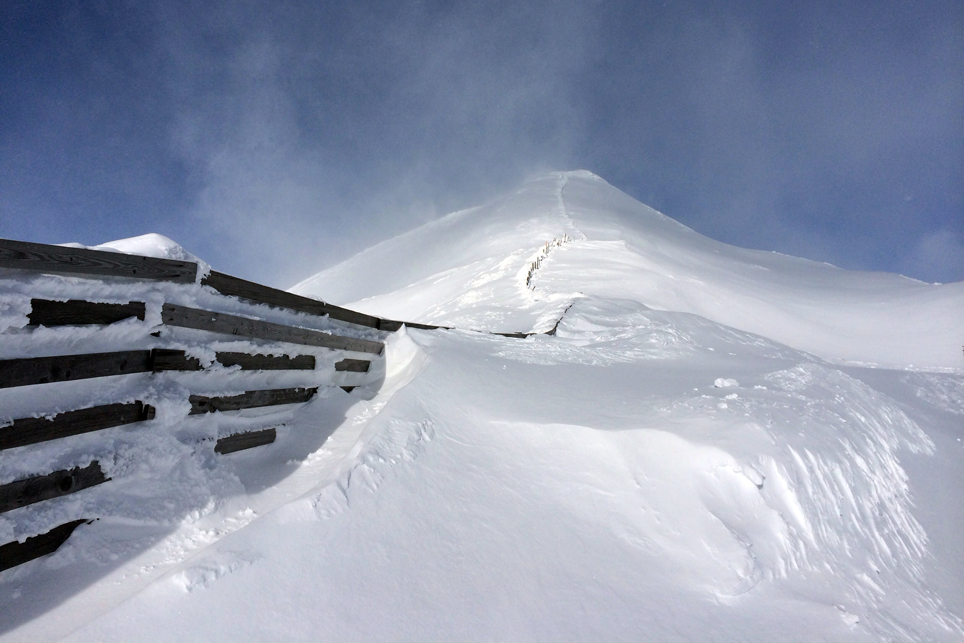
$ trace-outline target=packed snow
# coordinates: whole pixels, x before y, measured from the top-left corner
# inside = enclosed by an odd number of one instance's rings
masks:
[[[100,520],[80,527],[55,554],[0,573],[0,641],[433,640],[960,641],[964,636],[964,354],[964,283],[933,285],[890,274],[851,272],[806,260],[719,244],[642,205],[587,171],[547,174],[484,206],[458,212],[376,246],[297,285],[293,291],[385,317],[449,326],[452,330],[403,330],[390,335],[235,301],[233,313],[387,341],[384,364],[350,395],[330,386],[305,406],[184,418],[186,391],[310,385],[299,373],[168,373],[0,390],[0,421],[149,395],[159,414],[151,427],[116,429],[0,452],[0,483],[99,459],[113,480],[95,488],[0,515],[0,542],[22,539],[81,516]],[[152,337],[161,301],[214,307],[216,296],[201,286],[149,285],[23,274],[0,272],[0,358],[109,350],[115,345],[181,347],[211,362],[211,339],[194,330]],[[147,323],[130,320],[102,328],[24,328],[31,295],[149,300]],[[274,444],[219,458],[210,451],[213,438],[268,423],[282,427]],[[160,237],[107,244],[116,250],[185,259],[176,243]],[[232,350],[287,351],[291,348],[221,339]],[[346,354],[310,348],[327,367]],[[486,332],[542,331],[523,340]]]

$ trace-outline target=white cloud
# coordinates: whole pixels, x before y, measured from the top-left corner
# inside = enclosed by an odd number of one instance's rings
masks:
[[[921,237],[908,254],[904,261],[905,272],[932,281],[943,282],[956,281],[964,279],[964,235],[953,231],[944,229],[928,233]]]

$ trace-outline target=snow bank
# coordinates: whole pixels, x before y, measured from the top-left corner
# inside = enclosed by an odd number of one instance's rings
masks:
[[[417,353],[419,373],[388,400],[365,430],[371,437],[336,483],[319,486],[219,541],[164,580],[78,631],[71,640],[135,638],[148,631],[159,640],[351,639],[355,640],[492,639],[654,639],[731,640],[958,640],[964,629],[927,584],[928,538],[916,517],[901,453],[934,457],[932,439],[892,399],[845,372],[800,353],[694,317],[581,299],[570,310],[554,338],[509,339],[454,331],[412,331],[403,348]],[[741,385],[717,388],[708,373],[733,374]],[[675,342],[665,342],[665,329],[678,327]],[[593,359],[596,350],[619,358]]]
[[[0,455],[0,483],[36,467],[73,466],[100,457],[117,481],[0,519],[0,531],[16,538],[74,516],[96,517],[54,555],[0,574],[0,640],[495,640],[958,641],[964,639],[964,511],[959,500],[964,490],[964,373],[960,355],[963,284],[927,285],[894,275],[853,273],[798,259],[714,243],[630,198],[587,172],[541,176],[486,206],[460,212],[386,242],[299,285],[294,290],[393,318],[457,325],[460,331],[401,330],[387,339],[380,389],[346,395],[338,390],[282,415],[222,414],[183,420],[183,389],[203,382],[167,377],[22,392],[0,391],[2,413],[52,412],[84,400],[122,400],[147,393],[160,410],[155,431],[111,429],[106,442],[83,436],[56,445]],[[22,329],[32,291],[64,299],[82,282],[96,301],[147,300],[149,320],[156,320],[161,300],[202,307],[215,295],[199,287],[135,293],[118,283],[0,275],[0,350],[5,357],[154,342],[126,321],[104,329]],[[268,421],[281,425],[277,443],[220,460],[202,446],[216,437]],[[204,383],[212,391],[235,391],[283,381],[224,369]],[[210,361],[211,351],[195,334],[180,332],[162,339]],[[343,325],[261,308],[266,319],[328,329]],[[533,328],[555,333],[516,340],[470,330],[520,331]],[[283,385],[305,385],[294,373]]]

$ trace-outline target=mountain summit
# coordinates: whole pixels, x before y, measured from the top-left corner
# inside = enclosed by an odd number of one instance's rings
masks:
[[[748,331],[828,359],[889,366],[960,367],[964,329],[964,282],[934,286],[894,274],[847,271],[829,265],[770,252],[743,249],[714,241],[645,206],[588,171],[546,174],[483,206],[456,212],[375,246],[296,285],[292,291],[388,318],[499,332],[548,331],[573,302],[584,297],[631,300],[652,309],[692,313],[741,330]]]
[[[825,264],[713,242],[638,202],[586,171],[545,175],[484,206],[455,213],[383,243],[296,286],[295,291],[384,316],[454,327],[385,332],[230,298],[230,313],[385,342],[382,356],[312,347],[315,367],[286,373],[213,366],[205,372],[142,374],[102,384],[70,382],[33,402],[17,387],[0,390],[3,413],[56,411],[65,394],[123,402],[148,392],[157,417],[142,430],[115,427],[108,440],[80,435],[0,453],[0,485],[33,473],[99,462],[112,480],[31,512],[27,507],[0,515],[0,533],[32,535],[72,518],[99,519],[49,556],[0,575],[0,640],[151,641],[467,641],[964,641],[964,440],[963,284],[928,285],[895,275],[849,272]],[[153,326],[129,320],[98,329],[24,327],[37,286],[58,297],[141,302],[131,284],[40,276],[28,283],[16,274],[0,280],[0,318],[14,329],[0,336],[0,357],[19,357],[25,349],[97,353],[134,331],[154,348]],[[187,396],[192,381],[207,395],[235,396],[244,391],[310,385],[317,394],[303,404],[192,414]],[[306,347],[224,334],[213,348],[191,328],[177,335],[164,325],[161,344],[210,362],[224,351],[295,356]],[[147,292],[149,321],[172,296],[201,309],[214,295],[208,286],[190,284]],[[224,437],[270,426],[274,442],[221,458],[213,449]],[[338,367],[364,360],[366,383],[343,390]],[[118,250],[157,244],[162,254],[177,250],[170,240],[149,237],[112,244]],[[530,331],[548,331],[519,338],[479,331]]]

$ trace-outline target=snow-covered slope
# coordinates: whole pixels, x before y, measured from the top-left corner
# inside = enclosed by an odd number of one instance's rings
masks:
[[[460,212],[378,246],[299,285],[296,290],[391,317],[498,331],[557,328],[555,334],[518,339],[462,330],[402,330],[388,340],[385,384],[375,398],[333,397],[297,412],[277,443],[218,466],[196,456],[189,470],[194,496],[162,515],[171,482],[146,500],[155,512],[80,528],[55,556],[0,574],[0,640],[427,640],[961,641],[964,603],[964,367],[960,351],[961,283],[935,287],[892,275],[850,273],[826,265],[715,243],[632,200],[587,172],[545,176],[483,208]],[[165,534],[145,550],[118,552],[108,547],[122,530],[161,528]],[[170,445],[193,436],[186,426],[170,425],[158,439]],[[176,474],[169,447],[158,452],[156,468]],[[334,430],[324,444],[307,454],[301,447]],[[14,462],[0,453],[0,474]]]
[[[930,367],[961,367],[961,346],[964,340],[964,282],[934,286],[893,274],[855,272],[775,253],[741,249],[710,240],[638,202],[589,172],[554,173],[531,181],[514,193],[479,208],[458,212],[376,246],[293,287],[293,291],[389,318],[500,331],[548,330],[573,299],[583,296],[631,299],[658,310],[690,312],[733,327],[759,334],[829,359],[884,365]],[[527,289],[527,272],[545,242],[567,236],[573,240],[551,249]]]

